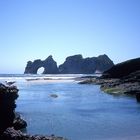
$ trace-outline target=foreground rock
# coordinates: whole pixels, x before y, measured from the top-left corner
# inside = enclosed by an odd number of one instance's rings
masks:
[[[15,113],[15,110],[16,106],[15,101],[18,97],[18,91],[17,87],[13,86],[5,86],[5,85],[0,83],[0,140],[64,140],[64,138],[60,137],[50,136],[30,135],[23,133],[18,129],[21,129],[26,128],[27,124],[26,121],[25,121],[21,118],[19,114]]]
[[[63,64],[58,67],[57,68],[57,63],[53,60],[52,56],[50,56],[45,60],[43,61],[39,59],[38,60],[30,61],[27,62],[27,66],[26,66],[24,74],[37,74],[38,69],[42,67],[44,68],[44,70],[43,74],[77,74],[92,74],[96,72],[102,72],[109,69],[110,68],[114,65],[113,63],[107,55],[101,55],[97,57],[85,58],[82,57],[82,55],[73,55],[75,56],[70,56],[66,58],[66,60]]]
[[[101,85],[101,90],[103,90],[105,92],[115,95],[128,95],[135,96],[138,102],[140,102],[140,58],[135,59],[131,60],[130,60],[116,65],[112,67],[112,68],[107,71],[105,71],[101,77],[97,78],[89,78],[79,83],[82,84],[87,84],[85,83],[92,84],[97,84]]]
[[[15,119],[14,117],[13,125],[14,129],[19,130],[23,129],[27,127],[27,124],[25,120],[21,118],[20,114],[19,113],[15,113]]]
[[[14,86],[6,86],[0,83],[0,133],[1,133],[8,127],[9,127],[13,126],[13,122],[15,117],[15,113],[14,111],[16,106],[15,101],[18,97],[18,89]]]
[[[1,140],[67,140],[61,137],[49,136],[34,135],[34,136],[23,133],[19,130],[16,130],[12,128],[7,128],[0,137]]]

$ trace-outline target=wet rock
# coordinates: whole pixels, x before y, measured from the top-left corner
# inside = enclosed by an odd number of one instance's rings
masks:
[[[15,108],[16,106],[15,101],[18,97],[18,89],[14,86],[5,86],[4,84],[0,83],[0,133],[2,133],[6,128],[11,126],[13,125],[13,121],[15,117],[15,112],[14,114]]]
[[[67,140],[61,137],[51,136],[29,135],[24,133],[17,129],[22,129],[26,127],[27,125],[27,123],[22,119],[18,113],[15,113],[15,110],[16,106],[15,101],[18,97],[18,90],[16,86],[5,86],[5,85],[0,83],[0,140]]]
[[[112,67],[112,68],[107,71],[105,71],[101,77],[97,78],[91,78],[87,80],[80,82],[82,84],[99,84],[101,89],[102,90],[107,93],[115,95],[127,95],[131,96],[136,97],[136,98],[139,103],[140,99],[140,58],[138,58],[136,59],[130,60],[116,65]]]
[[[52,136],[48,136],[34,135],[30,135],[23,133],[19,130],[15,130],[14,128],[8,128],[2,133],[4,134],[0,135],[0,139],[3,140],[67,140],[61,137]]]
[[[23,119],[21,117],[19,113],[16,113],[15,118],[13,122],[13,125],[14,129],[19,130],[23,129],[27,127],[27,122]]]
[[[50,94],[50,97],[55,98],[59,97],[58,96],[57,94]]]
[[[138,93],[137,95],[136,93],[136,98],[137,102],[139,102],[140,104],[140,93]]]

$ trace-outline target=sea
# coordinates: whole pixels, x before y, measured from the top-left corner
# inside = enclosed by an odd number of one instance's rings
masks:
[[[62,136],[70,140],[140,140],[140,104],[136,102],[135,98],[130,97],[126,96],[115,96],[107,94],[100,90],[100,86],[91,84],[87,85],[82,85],[78,84],[79,77],[88,75],[77,74],[73,75],[38,75],[4,74],[0,74],[0,82],[5,84],[5,81],[15,81],[14,85],[18,87],[19,91],[19,97],[16,101],[17,107],[16,112],[20,113],[22,117],[26,120],[28,125],[26,131],[29,134],[54,135],[58,136]]]

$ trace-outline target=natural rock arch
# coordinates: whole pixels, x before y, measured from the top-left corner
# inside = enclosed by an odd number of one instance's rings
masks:
[[[37,74],[38,69],[42,67],[44,68],[43,74],[57,74],[58,72],[57,64],[53,59],[51,55],[48,57],[48,58],[43,61],[42,61],[39,59],[35,60],[34,62],[30,61],[27,62],[27,67],[26,65],[25,72],[23,73],[28,74]]]
[[[43,74],[77,74],[92,74],[96,72],[96,71],[103,72],[111,68],[114,64],[112,60],[106,55],[100,55],[97,57],[91,57],[83,58],[83,56],[79,54],[80,55],[75,55],[67,57],[64,63],[57,67],[57,64],[53,59],[51,55],[46,59],[43,61],[39,59],[35,60],[34,62],[30,61],[29,60],[25,69],[25,74],[37,74],[38,69],[42,67],[44,67],[44,71]]]
[[[44,67],[40,67],[39,69],[38,67],[37,74],[43,74],[45,70],[45,68]]]

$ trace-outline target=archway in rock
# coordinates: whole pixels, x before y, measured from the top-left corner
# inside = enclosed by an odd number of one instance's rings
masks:
[[[43,74],[45,70],[45,68],[43,67],[41,67],[37,69],[37,74]]]

